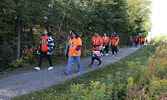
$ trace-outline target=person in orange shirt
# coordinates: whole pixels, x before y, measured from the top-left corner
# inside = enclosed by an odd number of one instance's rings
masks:
[[[130,40],[129,38],[130,44],[131,47],[133,43],[133,38],[131,34],[130,36]]]
[[[75,30],[71,30],[72,34],[72,36],[69,41],[68,46],[68,53],[69,57],[68,60],[68,64],[66,70],[64,70],[64,72],[67,76],[70,72],[70,69],[74,59],[76,60],[78,67],[77,73],[81,72],[82,70],[80,58],[81,54],[81,50],[82,42],[79,36],[76,32]]]
[[[110,40],[108,36],[107,36],[105,32],[103,38],[102,36],[103,42],[103,46],[104,50],[102,51],[103,55],[105,50],[106,50],[106,55],[108,55],[109,46],[109,42]]]
[[[112,50],[112,54],[116,56],[117,55],[117,39],[118,39],[115,35],[114,33],[112,37],[111,35],[111,44]],[[116,53],[116,54],[114,53],[115,51]]]
[[[140,44],[141,46],[144,45],[144,38],[142,37],[140,37],[139,42],[140,40]]]
[[[92,48],[92,53],[93,51],[92,56],[92,61],[90,65],[89,66],[89,67],[93,67],[93,64],[95,59],[99,61],[98,67],[99,66],[101,65],[101,52],[100,51],[102,47],[102,42],[103,44],[102,39],[99,35],[98,37],[98,32],[95,32],[95,34],[92,38],[91,40]]]
[[[41,37],[39,48],[39,51],[38,49],[37,54],[40,54],[39,64],[38,67],[34,67],[34,69],[39,71],[44,57],[46,56],[50,64],[50,67],[47,69],[49,70],[53,69],[52,62],[50,57],[53,53],[54,40],[53,39],[51,36],[48,28],[47,27],[44,31],[44,33]]]
[[[144,45],[145,39],[146,38],[142,37],[142,45]]]
[[[134,40],[135,44],[136,48],[139,42],[139,39],[137,35]]]
[[[117,47],[117,52],[120,53],[119,46],[118,48],[119,39],[119,35],[118,37],[115,31],[114,34],[116,38],[117,43],[115,44]]]

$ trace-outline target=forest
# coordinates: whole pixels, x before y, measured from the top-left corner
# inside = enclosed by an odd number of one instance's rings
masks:
[[[146,37],[150,28],[151,24],[150,20],[151,6],[151,0],[1,0],[0,3],[0,63],[0,72],[7,68],[14,67],[22,67],[30,65],[37,62],[37,57],[36,52],[38,48],[39,44],[40,38],[45,27],[47,27],[51,30],[51,34],[54,40],[54,56],[64,56],[65,45],[67,38],[70,29],[75,29],[81,38],[83,43],[82,50],[82,56],[89,55],[90,51],[90,42],[91,38],[94,34],[94,31],[98,31],[102,37],[104,31],[109,37],[114,32],[116,32],[120,38],[119,46],[125,46],[129,43],[129,35]]]

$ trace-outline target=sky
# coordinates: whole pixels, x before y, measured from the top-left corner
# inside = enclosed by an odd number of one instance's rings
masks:
[[[152,2],[152,7],[151,22],[152,26],[151,27],[151,32],[149,32],[149,36],[148,37],[150,38],[157,34],[167,34],[167,0],[151,0]]]

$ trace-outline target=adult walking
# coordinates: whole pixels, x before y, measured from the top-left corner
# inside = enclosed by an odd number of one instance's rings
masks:
[[[130,40],[129,38],[130,46],[132,46],[133,42],[133,37],[134,36],[130,35]]]
[[[45,28],[42,36],[41,37],[39,46],[39,50],[36,52],[41,55],[40,56],[38,67],[34,67],[34,69],[39,71],[41,69],[41,65],[44,57],[48,57],[47,58],[50,64],[50,67],[47,69],[49,70],[53,69],[51,58],[51,56],[53,53],[54,40],[53,39],[51,36],[51,33],[50,33],[48,28]]]
[[[111,35],[111,44],[112,52],[113,56],[116,56],[118,51],[117,50],[117,38],[114,33],[112,37]]]
[[[102,39],[99,35],[98,37],[98,32],[95,32],[94,35],[91,40],[92,48],[92,60],[90,65],[89,66],[89,67],[93,67],[93,64],[95,59],[99,61],[98,67],[99,66],[101,65],[101,55],[100,51],[102,47],[102,42],[103,44]]]
[[[104,47],[103,53],[104,55],[104,51],[106,51],[106,55],[108,55],[109,46],[109,42],[110,40],[108,36],[107,36],[105,32],[103,38],[102,36],[103,42],[103,49]]]
[[[70,73],[71,67],[72,64],[74,59],[76,60],[78,67],[77,73],[81,72],[82,70],[80,58],[81,54],[81,50],[82,42],[79,36],[76,32],[75,30],[71,30],[72,35],[69,41],[68,46],[68,51],[67,49],[68,53],[68,62],[66,70],[64,70],[64,73],[67,75]]]
[[[134,40],[135,44],[136,48],[139,42],[139,39],[137,35]]]

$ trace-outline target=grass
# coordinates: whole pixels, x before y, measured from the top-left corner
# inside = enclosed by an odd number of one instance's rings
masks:
[[[86,87],[89,86],[90,81],[96,81],[102,78],[106,77],[106,75],[111,74],[115,75],[114,74],[119,71],[121,72],[126,71],[124,70],[128,68],[127,62],[132,61],[136,62],[137,61],[144,62],[147,58],[150,53],[154,51],[154,47],[152,45],[148,45],[140,48],[140,49],[133,53],[129,55],[117,62],[110,64],[106,66],[92,71],[81,75],[67,80],[49,87],[42,90],[36,91],[31,92],[27,94],[12,98],[11,100],[61,100],[68,99],[68,96],[70,96],[70,88],[71,84],[82,84]]]

